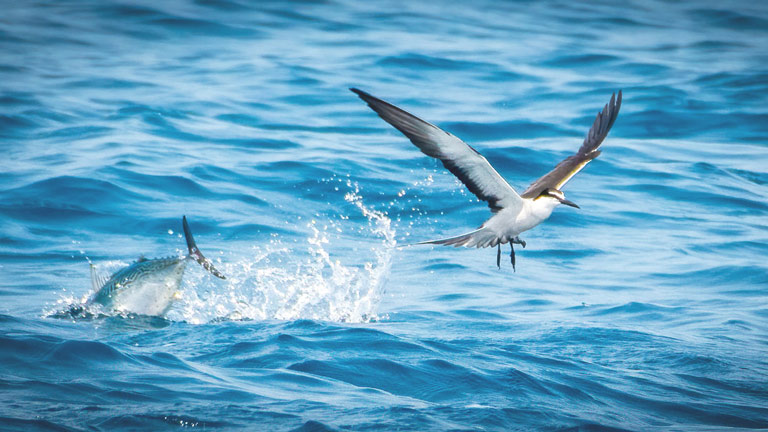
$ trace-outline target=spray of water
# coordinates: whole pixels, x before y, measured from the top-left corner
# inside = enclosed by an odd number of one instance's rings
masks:
[[[377,308],[383,296],[386,279],[389,274],[395,243],[395,232],[386,214],[366,207],[359,192],[357,188],[345,195],[345,200],[368,220],[363,239],[356,238],[355,243],[363,242],[368,249],[359,249],[358,257],[362,262],[343,262],[333,257],[333,242],[339,239],[328,232],[341,230],[336,223],[321,224],[314,220],[306,224],[311,233],[303,246],[307,253],[297,253],[302,244],[287,248],[278,238],[274,238],[265,246],[252,246],[252,256],[221,265],[228,278],[225,287],[209,288],[210,280],[204,272],[189,272],[179,299],[167,315],[168,319],[199,323],[221,320],[258,320],[271,319],[286,320],[307,319],[346,322],[364,322],[377,319]],[[345,255],[344,261],[353,259]],[[342,217],[342,223],[349,219]]]
[[[203,323],[219,320],[262,320],[269,319],[286,320],[307,319],[342,322],[365,322],[378,319],[377,311],[391,267],[392,257],[396,243],[392,222],[385,212],[371,209],[365,205],[358,186],[347,180],[350,191],[343,197],[353,211],[362,215],[368,223],[358,227],[347,214],[319,223],[313,219],[307,224],[310,234],[305,241],[285,245],[277,234],[265,245],[253,245],[247,254],[230,254],[224,263],[220,258],[217,266],[228,276],[225,282],[215,280],[197,266],[188,266],[181,288],[172,307],[165,316],[170,320]],[[45,316],[84,318],[116,314],[97,305],[88,305],[87,300],[93,292],[77,297],[65,292],[55,303],[52,310],[44,311]],[[110,274],[129,264],[121,261],[110,261],[94,266],[99,273]],[[354,232],[354,238],[345,242],[338,234],[346,230]],[[342,255],[341,259],[335,258],[333,250],[354,251]]]

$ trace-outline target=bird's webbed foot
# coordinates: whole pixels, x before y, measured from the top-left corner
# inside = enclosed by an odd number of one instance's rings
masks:
[[[518,237],[520,236],[516,236],[511,240],[511,244],[512,243],[520,244],[524,249],[526,246],[526,242],[523,240]]]

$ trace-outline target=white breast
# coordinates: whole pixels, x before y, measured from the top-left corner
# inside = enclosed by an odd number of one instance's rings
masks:
[[[483,224],[483,228],[492,231],[504,244],[521,233],[526,231],[536,226],[549,217],[554,209],[559,203],[557,199],[543,197],[536,200],[528,199],[523,199],[522,205],[519,211],[516,209],[506,208],[501,210]]]
[[[515,227],[516,235],[531,229],[539,224],[550,216],[555,207],[560,203],[557,199],[543,197],[535,200],[525,199],[521,210],[517,215],[515,222]]]

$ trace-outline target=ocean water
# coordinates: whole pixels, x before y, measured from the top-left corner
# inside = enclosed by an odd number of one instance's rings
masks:
[[[0,411],[0,430],[90,430],[458,431],[737,430],[768,428],[768,9],[762,1],[461,2],[357,1],[251,2],[236,0],[34,1],[4,2],[0,22]],[[560,206],[545,223],[523,235],[528,248],[518,249],[516,273],[505,258],[497,270],[496,251],[400,245],[467,232],[481,224],[490,213],[437,162],[426,157],[346,88],[355,86],[382,97],[459,136],[483,153],[518,191],[577,149],[599,109],[621,88],[625,103],[600,156],[568,184],[566,193],[582,210]],[[62,314],[91,295],[89,262],[102,271],[116,270],[143,255],[152,258],[184,253],[181,216],[188,216],[198,245],[229,278],[222,282],[190,262],[176,302],[164,317],[111,314],[85,317]]]

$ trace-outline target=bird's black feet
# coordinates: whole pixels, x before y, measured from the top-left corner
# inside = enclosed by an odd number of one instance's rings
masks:
[[[509,241],[510,247],[511,248],[510,253],[510,260],[514,271],[516,272],[516,261],[514,248],[514,244],[520,244],[524,249],[527,243],[518,237],[515,237]],[[501,252],[501,243],[499,243],[497,249],[497,266],[500,270]]]

